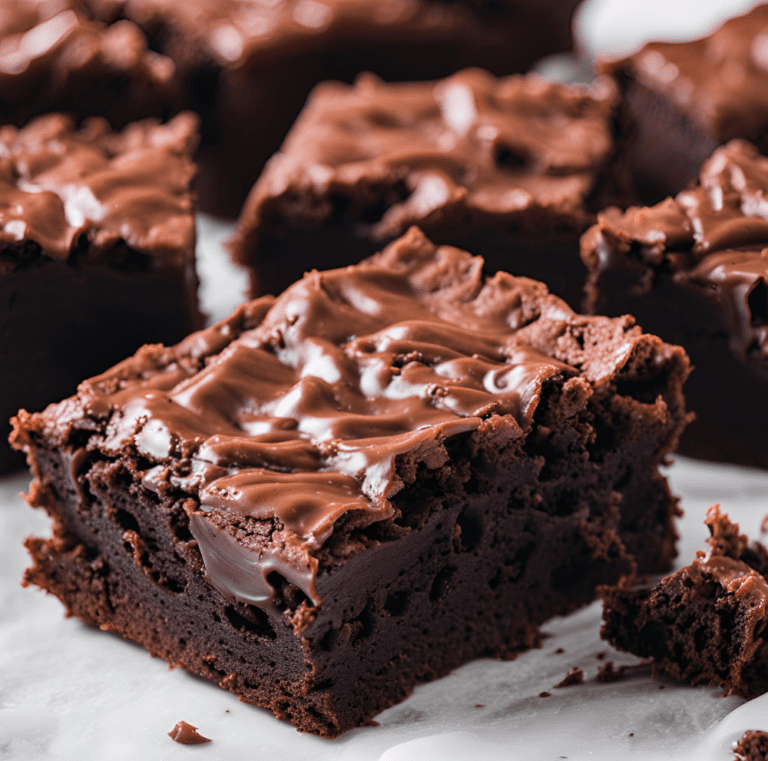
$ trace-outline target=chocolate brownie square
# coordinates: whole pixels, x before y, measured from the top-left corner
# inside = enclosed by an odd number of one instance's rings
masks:
[[[196,116],[183,113],[164,125],[151,121],[133,123],[120,132],[111,132],[103,119],[89,120],[79,129],[64,115],[42,116],[20,129],[10,126],[0,127],[0,367],[0,417],[10,433],[7,421],[21,407],[34,410],[75,391],[79,381],[104,370],[146,342],[174,342],[202,324],[196,297],[195,232],[190,184],[195,169],[190,156],[196,141]],[[6,444],[0,451],[0,471],[22,463]]]
[[[750,543],[715,505],[708,513],[706,521],[711,533],[708,553],[700,552],[690,565],[665,578],[655,588],[633,587],[628,582],[605,592],[602,637],[619,649],[653,660],[655,671],[694,684],[716,684],[723,687],[725,694],[734,694],[750,699],[768,691],[768,553],[760,543]]]
[[[145,34],[127,19],[108,25],[89,19],[81,4],[72,0],[45,3],[38,0],[4,0],[0,12],[0,124],[11,123],[20,127],[35,116],[56,111],[69,113],[79,120],[89,116],[104,116],[115,129],[144,117],[166,118],[180,103],[173,84],[176,66],[170,59],[148,49]]]
[[[645,203],[655,203],[682,190],[696,178],[699,167],[717,146],[735,138],[751,140],[764,152],[768,152],[768,5],[761,4],[742,16],[730,19],[708,37],[690,42],[650,42],[628,58],[602,62],[598,69],[615,77],[621,91],[625,126],[631,136],[627,143],[627,157],[636,181],[640,200]]]
[[[589,270],[586,305],[589,312],[613,315],[632,313],[642,327],[669,342],[685,346],[695,368],[686,387],[686,398],[697,417],[681,439],[681,452],[695,456],[768,468],[768,448],[764,445],[768,416],[765,400],[768,387],[768,220],[765,209],[768,186],[768,159],[745,141],[733,141],[717,149],[701,168],[700,185],[649,208],[606,209],[582,239],[582,257]]]
[[[389,0],[280,0],[258,3],[241,0],[86,0],[97,16],[108,21],[121,14],[145,28],[155,48],[175,61],[188,106],[203,116],[203,152],[201,156],[201,202],[206,210],[235,217],[265,162],[278,148],[312,88],[324,79],[351,82],[361,71],[371,71],[388,80],[437,79],[470,65],[482,66],[500,75],[527,70],[537,58],[572,47],[571,18],[579,0]]]
[[[53,537],[27,541],[34,560],[25,580],[59,596],[72,616],[135,640],[157,655],[289,720],[302,730],[328,737],[369,722],[375,713],[405,698],[419,682],[436,678],[474,657],[509,657],[540,642],[539,625],[593,599],[597,584],[614,582],[635,565],[647,571],[666,568],[674,555],[676,505],[657,466],[672,449],[687,418],[681,388],[689,367],[684,351],[641,332],[630,319],[578,316],[537,282],[500,273],[486,280],[481,259],[450,247],[435,247],[415,228],[381,254],[352,267],[309,275],[276,298],[266,296],[241,307],[229,318],[171,348],[152,346],[79,387],[77,395],[38,414],[19,413],[13,443],[26,452],[35,477],[28,499],[53,517]]]
[[[468,69],[439,82],[388,84],[370,75],[360,76],[353,86],[326,82],[316,89],[280,151],[269,163],[244,207],[232,246],[235,259],[250,268],[253,295],[278,292],[309,269],[341,266],[358,262],[417,223],[432,240],[481,253],[491,273],[499,269],[545,281],[551,290],[577,307],[586,274],[578,254],[579,236],[595,219],[595,210],[622,197],[614,115],[615,93],[608,82],[591,88],[557,84],[532,75],[498,79],[479,69]]]

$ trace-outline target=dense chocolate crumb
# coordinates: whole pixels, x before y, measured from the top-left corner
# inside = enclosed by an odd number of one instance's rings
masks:
[[[768,533],[768,515],[766,515],[763,519],[760,529],[761,533]]]
[[[604,652],[600,652],[595,655],[595,657],[596,659],[602,661],[606,657],[606,653]]]
[[[475,708],[484,708],[485,706],[485,704],[479,704],[479,703],[475,705]]]
[[[740,739],[734,749],[735,758],[739,761],[765,761],[768,757],[768,733],[763,731],[747,731]]]
[[[564,679],[559,683],[555,685],[555,688],[561,688],[583,684],[584,680],[584,674],[581,668],[574,666],[568,673]]]
[[[565,652],[566,651],[562,648],[559,648],[555,650],[555,654],[564,654]]]
[[[621,669],[614,669],[613,661],[608,661],[601,667],[599,667],[596,680],[600,682],[613,682],[620,681],[624,676]]]
[[[552,696],[553,695],[549,692],[546,691],[542,692],[539,695],[540,698],[547,698]]]
[[[212,742],[212,740],[201,735],[197,732],[197,728],[184,721],[180,721],[175,726],[172,731],[168,733],[172,740],[178,743],[188,745],[198,745]]]

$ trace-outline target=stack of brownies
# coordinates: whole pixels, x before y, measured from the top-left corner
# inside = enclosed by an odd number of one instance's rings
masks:
[[[714,681],[749,697],[768,689],[768,554],[717,512],[710,513],[711,552],[652,591],[634,586],[637,574],[667,572],[675,556],[677,503],[658,468],[673,451],[767,468],[768,370],[768,157],[768,4],[728,23],[704,41],[648,45],[629,59],[601,63],[591,85],[560,85],[524,71],[541,56],[570,48],[574,0],[509,0],[482,2],[338,0],[13,0],[0,7],[0,270],[2,419],[13,417],[12,449],[23,451],[35,477],[27,499],[53,519],[53,536],[26,542],[34,562],[25,580],[59,596],[71,615],[130,639],[308,731],[330,738],[367,722],[422,683],[480,656],[509,657],[540,642],[540,624],[592,601],[604,587],[607,638],[685,679]],[[252,184],[230,245],[233,260],[249,268],[252,300],[204,331],[196,297],[194,206],[235,216]],[[738,658],[711,644],[697,651],[686,615],[724,622],[727,609]],[[17,466],[19,454],[4,448],[0,469]],[[723,677],[723,658],[738,664]]]

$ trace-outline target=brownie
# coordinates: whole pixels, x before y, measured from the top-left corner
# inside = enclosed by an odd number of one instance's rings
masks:
[[[768,160],[747,142],[733,141],[721,147],[702,165],[699,185],[649,208],[609,209],[598,214],[598,223],[582,238],[582,256],[588,268],[586,310],[613,315],[632,313],[642,327],[669,342],[685,346],[695,369],[686,388],[686,398],[697,417],[682,438],[680,451],[694,456],[768,468],[768,452],[764,439],[768,418],[765,400],[768,386],[768,223],[764,209],[768,183]]]
[[[372,75],[363,75],[351,86],[330,82],[317,87],[280,151],[273,157],[247,200],[232,245],[234,258],[250,268],[253,295],[278,292],[309,269],[340,266],[358,262],[417,223],[433,241],[477,251],[491,271],[503,270],[545,281],[551,290],[577,307],[586,274],[578,253],[579,236],[595,219],[594,211],[622,194],[614,121],[615,93],[608,82],[593,87],[560,85],[532,75],[498,79],[479,69],[467,69],[439,82],[387,84]]]
[[[86,0],[97,16],[108,21],[122,15],[140,24],[149,34],[154,48],[174,59],[188,106],[203,116],[203,145],[200,192],[203,209],[235,217],[265,162],[278,148],[313,86],[324,80],[352,81],[361,71],[372,71],[388,80],[436,79],[470,65],[482,66],[502,75],[527,70],[535,59],[572,47],[571,20],[579,0],[399,0],[383,3],[378,0],[291,0],[257,3],[242,0]]]
[[[26,452],[35,477],[28,499],[53,517],[53,537],[27,541],[34,562],[25,579],[60,597],[70,615],[137,641],[154,654],[209,679],[306,731],[329,737],[371,721],[373,714],[405,698],[417,683],[437,677],[475,657],[509,657],[540,642],[539,625],[593,599],[596,585],[615,581],[635,565],[647,571],[667,568],[674,554],[677,504],[657,466],[671,450],[687,418],[680,389],[689,368],[684,351],[640,331],[630,318],[579,317],[540,283],[500,273],[486,280],[481,259],[450,247],[435,247],[415,227],[381,254],[350,268],[311,273],[276,299],[268,295],[240,307],[231,317],[171,348],[152,346],[79,387],[77,395],[38,414],[19,413],[12,442]]]
[[[726,695],[735,694],[750,700],[768,690],[768,552],[762,544],[749,542],[715,505],[708,513],[706,521],[711,533],[708,553],[700,552],[692,563],[664,579],[654,588],[636,587],[627,582],[605,592],[602,637],[617,648],[654,661],[654,671],[694,684],[715,684],[722,687]]]
[[[682,190],[696,178],[699,167],[717,146],[735,138],[746,139],[756,143],[764,153],[768,150],[768,4],[761,4],[746,14],[729,20],[707,38],[686,42],[650,42],[628,58],[602,62],[598,69],[615,77],[622,93],[623,117],[630,135],[627,146],[627,157],[637,183],[636,190],[642,203],[655,203]]]
[[[202,324],[197,307],[193,205],[189,187],[195,169],[189,155],[196,141],[196,116],[182,113],[164,126],[152,121],[135,122],[120,132],[111,132],[104,120],[92,118],[77,129],[68,118],[58,114],[40,117],[21,129],[10,126],[0,127],[0,366],[0,419],[9,434],[8,419],[21,407],[34,410],[74,392],[79,381],[106,369],[147,342],[175,342]],[[5,444],[0,451],[0,471],[22,464],[23,460]]]
[[[83,7],[74,0],[63,0],[54,3],[37,0],[4,0],[0,13],[0,123],[21,126],[35,116],[54,111],[68,112],[78,119],[90,116],[104,116],[115,129],[144,117],[167,117],[171,111],[178,110],[180,101],[174,93],[175,67],[171,59],[148,49],[145,34],[127,19],[108,25],[89,19]]]
[[[734,749],[734,753],[737,761],[765,761],[768,757],[768,733],[761,731],[747,731],[739,740]]]

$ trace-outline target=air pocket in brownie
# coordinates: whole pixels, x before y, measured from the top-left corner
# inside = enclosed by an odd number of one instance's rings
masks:
[[[592,600],[597,585],[616,582],[623,573],[666,569],[675,553],[677,504],[657,466],[672,449],[687,418],[680,389],[689,368],[684,352],[640,331],[630,319],[577,316],[541,284],[502,273],[486,279],[482,260],[452,247],[435,247],[415,228],[382,253],[355,266],[309,275],[276,298],[264,297],[239,308],[231,317],[171,348],[152,346],[79,387],[77,395],[36,414],[19,413],[13,443],[26,451],[35,476],[29,499],[53,517],[53,537],[27,542],[35,562],[25,579],[59,596],[72,616],[137,641],[151,652],[293,722],[299,729],[330,737],[370,721],[374,714],[406,697],[417,683],[437,677],[475,657],[509,657],[540,642],[540,624]]]

